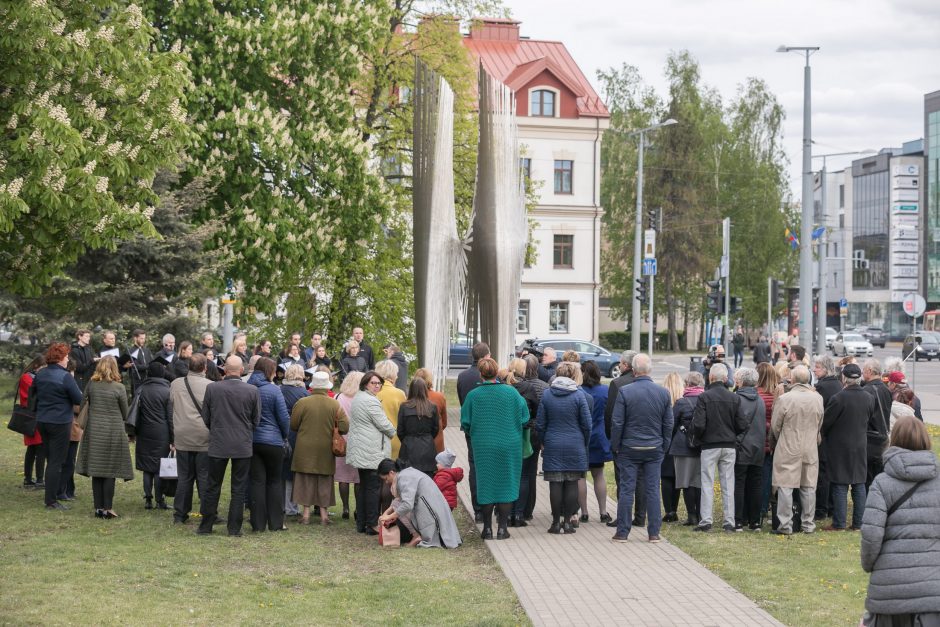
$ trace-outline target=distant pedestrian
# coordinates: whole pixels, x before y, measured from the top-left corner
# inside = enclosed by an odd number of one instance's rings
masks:
[[[732,341],[733,350],[734,368],[737,369],[743,364],[744,352],[746,341],[742,326],[738,326],[733,336]]]
[[[753,360],[756,365],[762,363],[770,363],[772,360],[771,348],[765,336],[761,335],[757,343],[754,348],[753,355]]]
[[[607,511],[607,484],[604,472],[606,463],[614,459],[610,447],[610,442],[606,434],[604,417],[609,397],[609,387],[601,384],[601,373],[595,361],[587,361],[582,368],[582,389],[588,393],[593,400],[591,433],[588,448],[588,465],[592,478],[600,521],[604,523],[609,522],[612,518]],[[582,509],[582,521],[587,522],[586,497]]]
[[[662,522],[677,522],[679,517],[677,513],[680,495],[680,490],[676,488],[676,478],[674,458],[670,452],[672,441],[670,441],[670,448],[666,452],[661,465],[661,494],[664,513]],[[669,392],[673,411],[673,439],[675,436],[675,404],[684,396],[684,382],[677,372],[670,372],[665,377],[662,385]]]

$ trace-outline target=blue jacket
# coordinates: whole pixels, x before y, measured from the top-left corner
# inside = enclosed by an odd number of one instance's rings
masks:
[[[606,434],[605,423],[605,414],[609,388],[599,384],[591,387],[582,386],[583,390],[590,395],[593,401],[592,414],[592,428],[588,448],[589,464],[600,464],[612,460],[610,444]]]
[[[632,384],[623,387],[619,390],[612,415],[611,444],[612,451],[616,454],[623,448],[636,448],[653,447],[664,453],[669,450],[674,420],[670,395],[665,388],[654,383],[648,375],[637,376]]]
[[[592,425],[590,412],[585,394],[577,387],[571,379],[563,378],[556,378],[554,383],[543,393],[537,413],[536,430],[543,444],[543,472],[582,472],[588,469],[587,447],[590,439]]]
[[[253,431],[253,443],[277,446],[283,446],[284,441],[288,439],[290,418],[284,397],[279,388],[265,378],[261,372],[255,370],[250,377],[248,383],[258,387],[261,405],[261,416],[260,421]]]
[[[36,401],[37,422],[53,424],[67,424],[73,421],[73,405],[81,405],[83,397],[80,389],[74,378],[68,371],[57,364],[52,364],[37,372],[33,384]]]

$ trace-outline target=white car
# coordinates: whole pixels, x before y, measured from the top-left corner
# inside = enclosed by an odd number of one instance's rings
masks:
[[[871,343],[861,335],[856,333],[838,333],[831,347],[835,356],[873,356],[873,348]]]
[[[826,327],[825,334],[826,348],[831,349],[833,348],[833,343],[837,336],[839,332],[832,327]]]

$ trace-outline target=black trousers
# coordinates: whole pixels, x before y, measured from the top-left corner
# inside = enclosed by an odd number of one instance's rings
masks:
[[[62,468],[62,473],[60,479],[57,497],[61,499],[66,498],[75,498],[75,487],[74,476],[76,459],[79,443],[80,442],[70,441],[68,446],[66,458]]]
[[[252,504],[250,516],[251,527],[255,531],[280,531],[284,525],[284,491],[282,473],[284,446],[278,445],[254,444],[250,467],[251,497]]]
[[[523,459],[521,469],[519,498],[515,501],[512,508],[511,515],[517,518],[523,518],[529,501],[530,491],[536,491],[536,485],[533,476],[537,473],[538,457],[537,453],[533,452],[528,458]]]
[[[661,490],[663,509],[667,515],[676,513],[680,500],[680,491],[675,488],[675,476],[661,476]]]
[[[71,431],[71,423],[58,424],[39,422],[37,426],[42,437],[47,465],[45,480],[45,492],[44,499],[46,505],[51,505],[57,502],[58,491],[62,474],[62,470],[67,458]]]
[[[467,448],[469,471],[468,476],[468,480],[471,492],[472,505],[475,515],[481,513],[481,508],[477,496],[476,476],[474,459],[471,439],[469,434],[465,434]]]
[[[115,490],[115,478],[92,477],[92,483],[94,506],[95,510],[111,510],[113,507],[113,501]]]
[[[198,488],[200,499],[204,499],[208,490],[209,474],[209,458],[207,452],[187,451],[176,451],[178,480],[176,493],[174,499],[174,520],[182,523],[187,520],[192,509],[194,482]]]
[[[159,472],[153,473],[143,471],[143,488],[145,498],[153,498],[155,492],[157,501],[160,502],[164,500]]]
[[[209,457],[209,476],[208,487],[205,498],[201,498],[200,511],[202,518],[199,528],[201,532],[210,533],[218,516],[218,505],[222,486],[229,460],[232,464],[232,468],[230,488],[230,500],[227,523],[228,534],[240,534],[243,521],[245,490],[248,482],[251,458],[221,458]]]
[[[361,503],[357,503],[357,530],[361,532],[378,525],[380,492],[380,480],[376,469],[359,469]]]
[[[45,460],[44,445],[41,443],[27,446],[24,457],[24,481],[31,481],[33,476],[33,469],[35,466],[35,482],[44,482]]]
[[[867,461],[866,491],[870,491],[871,484],[876,476],[881,473],[884,469],[883,461],[880,454],[876,457],[869,457]],[[47,486],[48,484],[48,477],[47,479]]]
[[[816,492],[815,517],[819,520],[829,516],[831,509],[829,504],[830,500],[830,485],[827,448],[824,446],[818,446],[818,474]]]
[[[524,508],[523,515],[525,519],[530,519],[533,517],[534,509],[536,505],[537,492],[538,469],[540,450],[535,450],[528,460],[524,460],[523,464],[523,468],[528,470],[528,484],[529,488]],[[525,461],[530,461],[530,465],[526,468]]]
[[[736,464],[734,468],[735,474],[735,483],[734,496],[736,525],[740,527],[747,525],[758,525],[760,518],[761,495],[763,482],[763,470],[762,465],[752,465]]]

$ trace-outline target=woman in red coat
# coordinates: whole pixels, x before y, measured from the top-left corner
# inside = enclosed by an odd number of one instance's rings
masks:
[[[44,487],[44,479],[45,457],[40,434],[38,427],[31,436],[24,435],[24,444],[26,448],[24,463],[24,488],[31,489]],[[26,368],[19,379],[18,386],[18,397],[20,405],[24,407],[28,405],[28,393],[37,372],[45,366],[45,360],[42,354],[35,356]],[[35,465],[35,482],[33,478],[33,469]]]

